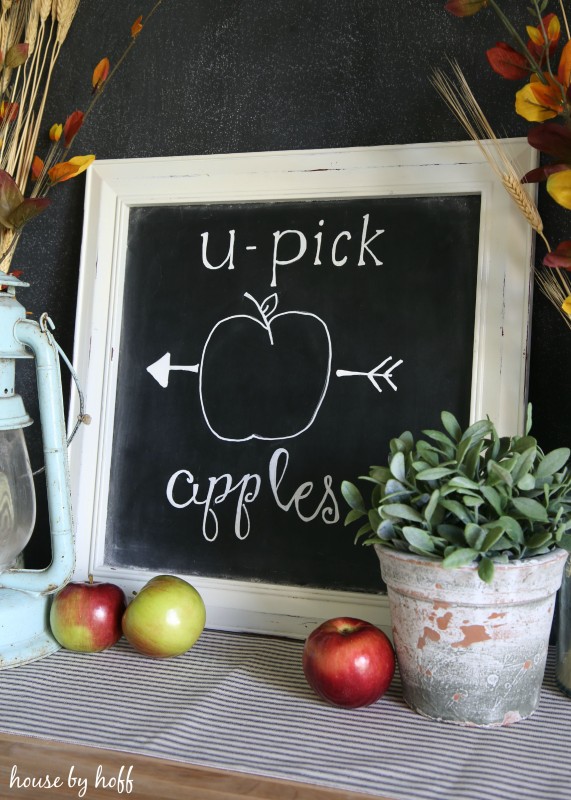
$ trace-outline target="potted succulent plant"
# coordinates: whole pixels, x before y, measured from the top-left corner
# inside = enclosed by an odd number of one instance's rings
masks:
[[[362,522],[355,539],[376,548],[388,592],[395,645],[406,702],[417,711],[440,720],[482,726],[505,725],[531,715],[537,706],[544,672],[555,599],[571,541],[571,473],[568,468],[569,448],[560,448],[545,454],[530,433],[532,411],[529,407],[525,436],[500,437],[490,419],[480,420],[463,430],[451,412],[441,413],[443,430],[425,430],[418,441],[408,431],[391,440],[388,466],[372,466],[364,479],[373,485],[368,503],[354,483],[343,481],[342,492],[351,509],[345,523]]]

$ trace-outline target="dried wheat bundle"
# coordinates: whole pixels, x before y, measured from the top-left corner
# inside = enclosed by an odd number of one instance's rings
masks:
[[[62,46],[68,34],[79,5],[80,0],[1,0],[0,21],[0,49],[5,55],[0,71],[0,169],[12,176],[23,196],[26,189],[54,68]],[[12,253],[19,234],[17,229],[2,227],[0,234],[0,270],[8,272]]]
[[[451,78],[438,68],[434,70],[431,80],[434,86],[471,138],[478,146],[506,190],[530,226],[543,240],[550,253],[551,249],[543,230],[543,223],[535,203],[522,186],[520,179],[502,141],[497,137],[472,92],[458,64],[452,60],[451,65],[453,77]],[[571,296],[571,284],[568,273],[562,269],[547,268],[535,269],[538,285],[547,298],[554,304],[567,324],[571,329],[571,318],[562,307],[566,299]]]

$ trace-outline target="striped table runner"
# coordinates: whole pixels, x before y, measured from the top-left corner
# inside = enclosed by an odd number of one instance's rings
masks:
[[[328,706],[314,696],[305,681],[301,668],[302,642],[250,635],[205,631],[191,651],[176,659],[157,661],[139,655],[123,640],[104,653],[87,655],[61,651],[34,663],[0,673],[0,727],[3,731],[162,757],[191,763],[391,797],[395,800],[569,800],[571,796],[571,701],[556,689],[553,678],[553,656],[551,652],[540,707],[531,718],[506,728],[491,730],[458,727],[429,720],[411,711],[402,701],[397,677],[386,695],[374,706],[353,711]]]

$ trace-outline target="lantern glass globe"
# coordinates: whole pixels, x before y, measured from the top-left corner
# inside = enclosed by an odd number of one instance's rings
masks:
[[[31,537],[35,522],[36,504],[33,478],[23,431],[20,427],[12,430],[0,430],[0,570],[10,567],[21,553]]]

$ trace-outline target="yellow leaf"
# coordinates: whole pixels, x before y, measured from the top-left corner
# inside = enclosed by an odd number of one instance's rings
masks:
[[[49,136],[50,140],[56,142],[60,139],[62,132],[63,128],[62,124],[55,123],[49,130]]]
[[[567,169],[550,175],[547,180],[546,187],[549,194],[555,202],[567,209],[571,209],[571,169]]]
[[[567,296],[563,303],[561,307],[564,312],[570,316],[571,316],[571,296]]]
[[[557,111],[542,105],[538,103],[531,84],[527,84],[521,89],[516,94],[515,108],[516,112],[530,122],[542,122],[557,116]]]
[[[526,27],[526,31],[531,41],[537,46],[542,46],[544,42],[544,38],[542,32],[536,27],[530,25]]]

